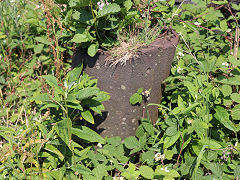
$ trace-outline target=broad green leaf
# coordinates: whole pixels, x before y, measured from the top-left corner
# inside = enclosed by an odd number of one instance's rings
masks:
[[[137,147],[139,143],[138,142],[137,138],[133,136],[132,136],[125,138],[124,143],[124,145],[129,149],[133,149]]]
[[[83,66],[81,63],[81,65],[74,68],[74,69],[67,73],[66,79],[68,83],[68,87],[71,83],[76,82],[80,79],[79,78],[81,73],[82,73]]]
[[[64,95],[64,90],[58,85],[56,77],[55,77],[51,75],[44,75],[43,77],[52,88],[54,88],[55,91],[60,94]]]
[[[98,18],[111,14],[114,14],[120,12],[121,9],[119,5],[115,3],[111,3],[113,4],[105,5],[102,10],[99,10],[98,14]]]
[[[154,172],[152,168],[148,166],[143,165],[143,167],[142,165],[139,169],[140,174],[145,178],[149,179],[153,179],[154,175]]]
[[[172,127],[168,127],[166,130],[166,135],[168,136],[172,136],[176,135],[178,131],[177,130],[177,126],[170,126]]]
[[[81,112],[82,117],[87,121],[93,124],[94,124],[94,119],[90,111],[86,110],[86,111]]]
[[[64,157],[62,153],[54,146],[50,144],[46,144],[44,148],[46,150],[51,152],[55,154],[59,157],[62,162],[64,158]]]
[[[223,146],[218,143],[217,142],[217,141],[210,139],[204,139],[200,140],[200,141],[202,145],[206,145],[209,147],[207,148],[214,149],[221,149],[222,147]]]
[[[122,173],[121,175],[127,178],[128,179],[137,179],[140,174],[140,172],[135,170],[136,168],[134,164],[130,162],[129,161],[129,165],[127,169],[123,172]]]
[[[38,104],[46,102],[52,102],[52,101],[47,93],[42,93],[44,94],[40,94],[34,95],[31,99],[30,97],[30,101],[34,101]]]
[[[232,109],[231,114],[233,120],[240,120],[240,104],[237,105]]]
[[[97,94],[97,92],[98,94],[100,90],[96,87],[89,87],[82,89],[77,92],[71,95],[75,95],[75,97],[79,100],[81,100],[92,97],[92,96],[96,96]]]
[[[87,35],[83,34],[75,34],[72,40],[72,42],[79,43],[88,42],[90,40]]]
[[[56,123],[55,128],[58,135],[66,144],[71,150],[71,139],[72,131],[71,133],[72,121],[69,119],[65,118],[65,119],[60,121]]]
[[[72,128],[72,134],[73,134],[80,138],[81,139],[88,140],[86,141],[93,142],[98,142],[102,144],[105,144],[105,139],[104,139],[97,133],[89,128],[84,126],[81,126],[77,128]]]
[[[223,107],[219,106],[218,105],[215,109],[216,113],[214,115],[215,118],[228,129],[232,131],[236,132],[236,128],[233,122],[229,120],[229,115],[227,111]]]
[[[97,177],[100,179],[104,178],[103,177],[108,175],[107,170],[105,165],[101,164],[98,164],[100,165],[96,165],[98,166],[92,170],[92,173]]]
[[[98,43],[96,44],[91,44],[88,48],[88,55],[92,57],[94,57],[98,51],[99,46]]]
[[[34,46],[34,53],[37,54],[41,53],[43,49],[44,45],[45,44],[38,44]]]
[[[166,138],[165,136],[164,143],[163,149],[166,149],[173,145],[178,139],[180,137],[180,133],[179,130],[176,134],[176,135],[169,137],[167,136]]]
[[[203,155],[205,151],[205,149],[209,146],[205,145],[203,146],[202,147],[200,153],[198,155],[196,164],[194,170],[194,174],[197,172],[198,168],[203,157]]]
[[[41,111],[48,108],[54,108],[58,109],[59,107],[59,105],[57,104],[49,103],[45,105],[40,108],[40,112]]]
[[[130,10],[133,4],[131,0],[128,0],[124,1],[124,6],[128,12]]]
[[[232,87],[228,85],[223,85],[220,87],[220,91],[223,93],[224,97],[228,96],[232,94]]]
[[[130,98],[130,100],[129,100],[132,105],[134,105],[138,103],[141,103],[142,101],[142,95],[138,94],[139,93],[134,93]]]
[[[115,137],[111,137],[107,139],[107,143],[110,144],[114,145],[112,146],[117,146],[121,144],[121,138],[118,136],[113,136]]]
[[[236,93],[232,93],[234,94],[231,94],[231,99],[236,102],[239,103],[240,103],[240,94]]]
[[[73,109],[77,109],[81,111],[83,111],[83,107],[79,104],[72,103],[68,103],[67,105],[66,103],[66,107],[69,107]]]
[[[49,42],[46,36],[43,36],[39,37],[35,37],[35,40],[39,42],[40,43],[48,45],[50,45],[54,43],[50,41]]]

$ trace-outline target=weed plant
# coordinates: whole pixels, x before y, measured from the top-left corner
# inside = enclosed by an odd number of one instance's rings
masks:
[[[75,0],[37,1],[23,0],[17,1],[1,0],[0,5],[0,59],[1,63],[0,72],[0,179],[101,179],[201,179],[240,179],[239,135],[240,127],[239,122],[240,118],[240,68],[239,34],[240,5],[229,3],[225,1],[209,1],[197,0],[190,4],[180,3],[177,7],[174,0],[164,1],[117,0],[113,1]],[[137,26],[142,29],[141,33],[147,32],[141,41],[152,40],[147,35],[151,26],[150,22],[163,28],[172,28],[178,32],[180,39],[170,76],[165,81],[165,88],[161,104],[151,104],[147,106],[159,106],[159,120],[153,125],[150,118],[142,119],[135,136],[130,136],[123,140],[119,137],[103,138],[92,130],[85,126],[85,122],[94,123],[94,119],[91,112],[100,113],[104,108],[101,102],[109,99],[108,94],[97,89],[97,80],[92,79],[82,72],[82,65],[69,72],[68,59],[77,47],[88,48],[88,54],[94,57],[99,47],[109,48],[119,43],[116,39],[121,31],[127,32],[128,28]],[[141,103],[143,92],[148,94],[149,90],[141,89],[129,99],[132,104]]]

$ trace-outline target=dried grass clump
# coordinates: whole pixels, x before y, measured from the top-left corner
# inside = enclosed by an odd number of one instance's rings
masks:
[[[110,50],[108,51],[110,54],[111,55],[106,58],[106,63],[109,63],[110,67],[115,67],[117,64],[124,65],[122,66],[126,65],[127,61],[132,59],[138,57],[137,52],[139,48],[145,45],[145,43],[141,42],[139,39],[139,33],[132,32],[129,36],[126,32],[123,33],[121,33],[119,37],[121,38],[119,39],[120,43],[119,46],[114,47]]]

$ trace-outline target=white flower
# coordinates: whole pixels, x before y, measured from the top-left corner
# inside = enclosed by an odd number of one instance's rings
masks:
[[[3,40],[4,45],[6,42],[6,40]]]
[[[183,57],[185,55],[180,51],[176,54]]]
[[[197,26],[200,26],[202,24],[198,22],[193,23]]]
[[[97,146],[98,148],[102,148],[102,144],[100,143],[98,143]]]
[[[222,65],[228,67],[229,67],[229,63],[225,62],[223,62]]]
[[[155,159],[156,161],[163,160],[165,159],[165,155],[163,154],[162,156],[161,153],[156,153],[155,155]]]
[[[231,32],[231,29],[227,29],[226,31],[227,33]]]
[[[2,56],[0,54],[0,59],[2,59]]]
[[[166,166],[164,170],[163,168],[160,169],[166,171],[164,172],[169,172],[169,169],[168,171]]]
[[[183,69],[179,67],[177,69],[178,74],[179,72],[180,74]]]

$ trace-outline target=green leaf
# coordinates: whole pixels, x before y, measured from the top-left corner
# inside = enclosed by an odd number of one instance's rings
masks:
[[[74,69],[67,73],[66,79],[68,83],[68,86],[74,82],[77,82],[78,81],[81,74],[82,72],[83,66],[81,63],[81,65],[74,68]]]
[[[49,103],[45,105],[40,108],[40,112],[41,111],[48,108],[54,108],[58,109],[59,107],[59,105],[51,103]]]
[[[212,3],[219,5],[223,5],[228,4],[228,1],[226,0],[222,1],[212,1]]]
[[[79,104],[73,103],[69,103],[65,105],[67,106],[65,107],[69,107],[73,109],[77,109],[81,111],[83,111],[83,107]]]
[[[178,139],[180,136],[180,132],[178,131],[176,135],[169,137],[167,136],[166,138],[165,136],[164,143],[163,149],[166,149],[173,145]]]
[[[34,53],[37,54],[41,53],[43,49],[44,45],[45,44],[38,44],[34,46]]]
[[[152,168],[147,166],[141,166],[139,169],[140,174],[145,178],[149,179],[153,179],[154,175],[154,172]]]
[[[91,44],[88,48],[88,55],[92,57],[94,57],[98,51],[99,46],[98,43],[96,44]]]
[[[102,10],[99,10],[98,15],[97,17],[99,18],[110,14],[114,14],[120,12],[121,9],[119,5],[115,3],[111,3],[113,4],[105,5]]]
[[[80,138],[81,139],[88,140],[86,141],[93,142],[98,142],[102,144],[105,144],[105,139],[104,139],[97,133],[89,128],[84,126],[81,126],[77,128],[72,128],[72,134],[73,134]]]
[[[137,147],[138,147],[138,141],[136,137],[135,136],[131,136],[126,138],[125,137],[124,144],[128,149],[133,149]]]
[[[231,114],[233,120],[240,120],[240,104],[237,105],[232,109]]]
[[[127,169],[123,172],[122,173],[121,175],[127,178],[128,179],[137,179],[140,174],[140,172],[135,170],[136,168],[134,164],[130,162],[129,161],[129,165]]]
[[[85,111],[81,112],[82,117],[87,121],[93,124],[94,124],[94,119],[90,111],[86,110],[88,111]]]
[[[56,77],[55,77],[51,75],[45,75],[43,76],[42,76],[52,88],[54,88],[55,91],[60,94],[64,95],[64,90],[59,86],[58,85]]]
[[[98,164],[100,165],[96,165],[98,166],[92,170],[94,171],[92,171],[95,176],[100,179],[104,178],[103,177],[108,175],[106,168],[106,166],[102,164]]]
[[[100,90],[96,87],[89,87],[82,89],[77,92],[71,95],[75,95],[75,97],[79,100],[81,100],[92,97],[92,96],[96,96],[97,94],[97,92],[98,94]]]
[[[69,119],[65,118],[65,119],[60,121],[56,123],[55,128],[58,135],[70,148],[71,150],[71,137],[72,133],[71,131],[72,123],[71,119]]]
[[[168,127],[166,130],[166,135],[168,136],[172,136],[176,135],[178,131],[177,132],[177,127],[175,126],[173,127]]]
[[[205,148],[209,147],[206,145],[204,145],[201,149],[200,153],[198,155],[196,164],[194,170],[194,175],[197,171],[199,166],[202,159],[203,155],[205,151]]]
[[[55,154],[59,157],[62,162],[64,158],[64,157],[62,153],[54,146],[50,144],[46,144],[44,148],[46,150],[51,152]]]
[[[49,42],[46,36],[43,36],[39,37],[35,37],[35,40],[43,44],[50,45],[54,43],[50,41]]]
[[[216,113],[214,115],[215,118],[228,129],[232,131],[236,132],[236,126],[235,128],[234,123],[229,120],[229,115],[227,111],[222,107],[221,106],[217,106],[215,109]]]
[[[240,94],[236,93],[232,93],[234,94],[231,94],[231,99],[236,102],[239,103],[240,103]]]
[[[130,98],[130,102],[133,106],[134,105],[138,103],[141,103],[142,101],[142,95],[138,94],[139,93],[134,93]]]
[[[127,0],[124,2],[124,6],[128,12],[130,10],[133,4],[131,0]]]
[[[121,138],[118,136],[114,136],[116,137],[111,137],[107,139],[107,143],[110,144],[114,145],[112,146],[117,146],[121,144]]]
[[[73,38],[72,37],[72,42],[79,43],[87,42],[90,41],[87,35],[83,34],[75,34]]]
[[[234,170],[234,175],[235,179],[240,178],[240,165],[237,165]]]
[[[232,87],[229,85],[222,85],[220,89],[221,92],[223,93],[224,97],[228,96],[232,94]]]

